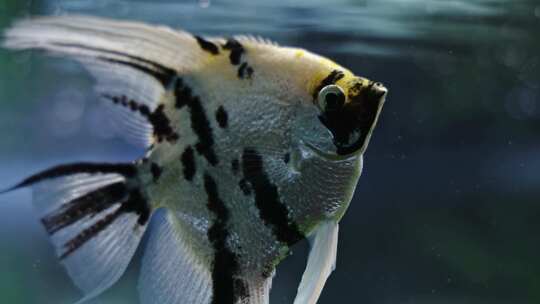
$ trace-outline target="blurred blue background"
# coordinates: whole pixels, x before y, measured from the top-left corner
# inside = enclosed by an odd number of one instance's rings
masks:
[[[224,35],[247,33],[268,37],[282,44],[302,47],[332,58],[360,75],[383,82],[391,91],[366,156],[364,171],[351,206],[341,225],[337,269],[328,282],[319,303],[406,304],[494,303],[499,304],[540,303],[540,2],[521,0],[366,0],[312,1],[273,0],[154,1],[0,0],[0,29],[4,29],[14,20],[28,16],[72,13],[97,15],[163,24],[201,34]],[[0,49],[0,187],[8,187],[25,176],[55,164],[78,160],[120,161],[136,159],[143,152],[125,143],[109,131],[91,90],[92,80],[80,66],[67,60],[44,57],[37,53],[12,53]],[[31,192],[23,190],[0,197],[0,303],[74,303],[80,296],[54,257],[52,248],[31,209]],[[306,244],[301,244],[279,269],[272,293],[272,303],[291,303],[305,263]],[[136,303],[137,261],[126,275],[113,289],[92,303]]]

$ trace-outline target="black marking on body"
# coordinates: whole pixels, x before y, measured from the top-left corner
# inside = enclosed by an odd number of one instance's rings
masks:
[[[230,52],[229,58],[232,65],[239,65],[237,72],[238,77],[242,79],[251,78],[254,72],[253,68],[246,62],[242,62],[243,55],[246,51],[243,45],[237,40],[233,38],[229,38],[224,45],[222,45],[223,49],[231,51]]]
[[[163,168],[158,165],[157,163],[153,162],[152,161],[150,168],[154,183],[155,182],[157,182],[162,174]]]
[[[191,146],[187,146],[181,156],[181,162],[182,162],[184,178],[189,181],[192,181],[194,176],[196,172],[196,166],[193,148]]]
[[[325,86],[334,84],[345,76],[345,75],[342,71],[338,70],[333,70],[327,77],[322,80],[313,93],[313,97],[315,101],[316,100],[319,93]]]
[[[71,43],[52,43],[55,45],[60,47],[77,48],[111,55],[118,58],[112,58],[99,55],[95,56],[96,59],[117,64],[128,66],[151,76],[158,80],[165,88],[169,86],[177,75],[176,71],[161,64],[138,56],[131,55],[117,51],[110,50]],[[125,59],[119,59],[123,57]]]
[[[198,138],[198,142],[195,146],[198,153],[205,157],[212,166],[216,166],[218,163],[218,159],[213,147],[214,143],[213,131],[205,110],[199,97],[192,94],[192,90],[188,86],[183,83],[182,79],[178,79],[175,87],[176,99],[175,106],[179,109],[186,105],[189,109],[191,122],[191,126]]]
[[[243,193],[247,196],[251,195],[252,191],[252,188],[248,181],[245,179],[241,179],[238,184]]]
[[[254,71],[252,67],[247,64],[247,62],[243,62],[238,69],[238,77],[242,79],[248,78],[249,80],[252,76]]]
[[[290,217],[289,212],[285,203],[281,201],[278,188],[275,184],[272,183],[265,171],[262,156],[254,148],[247,148],[243,150],[242,159],[242,165],[244,177],[250,184],[255,195],[255,203],[260,213],[260,217],[264,224],[272,230],[278,241],[290,246],[304,238],[295,221]]]
[[[231,162],[231,169],[233,174],[236,175],[238,174],[240,166],[239,161],[238,159],[233,159]]]
[[[201,48],[201,49],[214,55],[218,55],[219,53],[219,49],[217,45],[210,41],[206,40],[200,36],[196,35],[194,35],[194,37]]]
[[[283,156],[283,160],[285,164],[288,164],[290,161],[290,153],[285,153]]]
[[[122,204],[123,211],[129,213],[135,213],[138,217],[138,225],[143,226],[147,224],[150,217],[151,211],[150,207],[146,199],[143,195],[140,190],[136,189],[131,191],[128,200]]]
[[[242,55],[245,51],[245,50],[242,44],[237,40],[233,38],[229,38],[223,46],[222,45],[223,49],[231,51],[229,57],[231,64],[236,65],[240,64]]]
[[[115,104],[126,107],[135,112],[137,112],[147,119],[153,129],[153,133],[158,143],[164,140],[173,143],[179,139],[179,134],[174,131],[169,120],[164,111],[165,106],[161,103],[152,113],[146,104],[140,104],[132,99],[128,99],[125,95],[117,96],[113,96],[106,94],[102,94],[103,97],[109,99]]]
[[[225,110],[223,106],[219,106],[219,107],[216,112],[215,117],[216,115],[216,120],[221,128],[227,128],[228,124],[228,114],[226,110]]]
[[[174,142],[179,139],[179,135],[172,129],[169,118],[166,115],[164,111],[164,106],[165,105],[161,104],[150,114],[147,106],[142,105],[138,108],[142,115],[146,115],[147,118],[152,125],[154,134],[158,142],[160,142],[164,139],[170,142]]]
[[[127,178],[135,176],[137,172],[136,167],[131,164],[122,164],[100,163],[90,163],[83,162],[56,166],[31,176],[25,179],[21,182],[6,191],[14,190],[19,188],[28,186],[48,179],[52,179],[70,175],[82,173],[93,174],[98,174],[117,173]]]
[[[248,296],[246,283],[238,279],[239,273],[239,257],[227,245],[227,240],[230,234],[227,226],[230,219],[230,211],[220,197],[218,191],[218,187],[215,181],[207,172],[204,176],[204,187],[208,197],[208,201],[207,206],[209,210],[215,217],[212,225],[209,229],[207,233],[208,238],[214,249],[214,255],[212,271],[213,293],[211,304],[232,304],[236,303],[240,300]]]
[[[193,98],[193,94],[191,88],[186,84],[184,84],[184,81],[180,78],[178,78],[175,84],[175,106],[177,109],[181,109],[185,106],[189,104]]]

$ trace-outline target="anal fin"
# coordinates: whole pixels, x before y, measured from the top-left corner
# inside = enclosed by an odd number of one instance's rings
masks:
[[[139,291],[142,304],[175,304],[179,303],[202,304],[209,304],[212,298],[212,279],[208,266],[204,265],[191,249],[188,238],[179,230],[178,219],[169,210],[161,210],[155,214],[149,239],[144,255],[139,283]]]

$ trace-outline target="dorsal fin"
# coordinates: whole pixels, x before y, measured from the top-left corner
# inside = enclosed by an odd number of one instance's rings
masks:
[[[246,34],[242,34],[244,35],[235,35],[234,38],[238,40],[240,42],[244,42],[258,44],[264,46],[273,46],[275,47],[280,45],[276,42],[267,38],[262,37],[262,36]]]
[[[16,22],[5,32],[3,45],[8,48],[19,50],[34,49],[44,50],[57,55],[68,55],[81,63],[96,79],[95,89],[99,98],[107,107],[105,112],[111,119],[113,126],[120,127],[117,131],[131,142],[147,147],[152,143],[152,139],[174,141],[179,137],[163,123],[162,114],[159,105],[170,103],[169,96],[166,92],[173,84],[178,76],[196,69],[199,64],[203,64],[210,54],[202,48],[196,37],[186,32],[134,22],[120,21],[99,18],[79,16],[57,16],[55,17],[42,17],[27,19]]]

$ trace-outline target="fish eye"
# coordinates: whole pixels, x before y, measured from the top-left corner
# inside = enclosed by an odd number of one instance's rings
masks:
[[[335,85],[327,85],[321,89],[318,95],[318,105],[321,111],[325,112],[326,111],[338,110],[344,105],[345,101],[345,94],[339,86]]]

